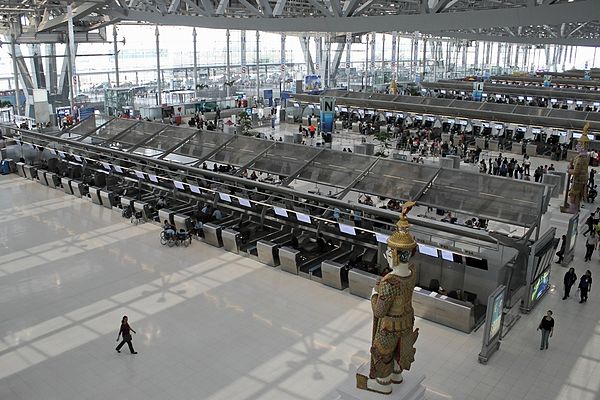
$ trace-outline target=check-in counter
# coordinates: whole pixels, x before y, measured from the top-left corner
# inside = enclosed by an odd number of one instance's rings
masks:
[[[134,209],[136,212],[140,212],[142,213],[142,217],[146,220],[150,218],[150,208],[149,204],[143,201],[141,201],[136,200],[133,204]]]
[[[321,263],[322,283],[329,286],[342,290],[348,287],[348,268],[343,264],[334,261],[326,260]]]
[[[169,210],[171,209],[162,208],[158,211],[159,219],[162,225],[166,219],[169,223],[174,224],[174,222],[173,218],[175,214],[175,211]]]
[[[99,193],[102,203],[103,206],[110,209],[116,204],[114,193],[112,191],[104,190],[99,190]]]
[[[102,199],[100,195],[100,188],[92,186],[90,186],[89,189],[90,198],[94,204],[102,205]]]
[[[477,137],[475,139],[476,147],[478,147],[483,150],[484,148],[485,150],[485,138]]]
[[[48,184],[48,186],[55,189],[60,187],[60,177],[56,174],[52,172],[47,172],[46,175],[46,180]]]
[[[37,179],[37,168],[34,166],[28,165],[24,165],[23,167],[25,175],[28,179],[34,180]]]
[[[343,129],[343,121],[338,121],[340,120],[336,121],[335,122],[335,129],[338,130],[338,131]]]
[[[175,214],[173,217],[173,222],[177,231],[179,231],[182,229],[185,231],[189,231],[191,227],[191,222],[190,218],[186,215],[182,214]]]
[[[24,169],[25,164],[21,162],[17,162],[16,165],[17,170],[17,174],[22,177],[26,178],[25,172]]]
[[[62,183],[63,191],[67,194],[69,194],[74,195],[73,190],[71,187],[71,179],[70,179],[66,177],[62,177],[61,180],[61,185]]]
[[[356,268],[352,268],[348,273],[348,279],[349,289],[350,293],[366,299],[370,299],[372,290],[377,282],[382,277]]]
[[[212,245],[216,247],[223,247],[222,232],[222,227],[218,225],[211,223],[204,223],[203,226],[204,238],[205,242]]]
[[[360,133],[359,130],[359,124],[357,123],[353,123],[351,128],[351,132],[356,133]]]
[[[278,266],[280,262],[278,255],[278,245],[272,241],[264,240],[259,240],[257,243],[257,252],[259,260],[264,264],[271,266]]]
[[[123,209],[130,207],[133,212],[134,206],[134,204],[135,200],[131,198],[126,196],[122,196],[120,199],[120,203]]]
[[[526,147],[526,151],[527,155],[532,156],[536,156],[537,154],[537,145],[535,144],[527,144]]]
[[[221,231],[221,236],[224,249],[235,254],[239,254],[240,248],[241,236],[239,232],[230,228],[226,228]]]
[[[42,169],[38,169],[40,170],[37,170],[37,174],[38,182],[43,185],[48,186],[48,183],[46,179],[46,173],[47,171]]]
[[[497,140],[489,140],[488,144],[490,152],[491,151],[498,151],[499,149],[499,141]]]
[[[71,183],[71,188],[73,192],[73,195],[80,198],[86,195],[87,195],[89,189],[88,188],[83,182],[76,180],[71,180],[70,185]]]
[[[413,296],[413,306],[415,315],[467,333],[469,333],[475,328],[475,306],[471,303],[450,298],[446,296],[417,287],[416,286]]]
[[[287,272],[298,275],[299,269],[299,261],[300,251],[288,246],[285,246],[279,249],[279,257],[281,269]]]

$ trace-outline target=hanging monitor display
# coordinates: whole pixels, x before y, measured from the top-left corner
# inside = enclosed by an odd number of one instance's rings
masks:
[[[419,253],[425,255],[438,258],[438,250],[434,247],[421,244],[418,244],[418,247]]]

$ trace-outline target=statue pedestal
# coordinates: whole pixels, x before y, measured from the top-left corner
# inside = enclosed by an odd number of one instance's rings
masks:
[[[365,362],[358,369],[355,376],[351,376],[342,383],[337,389],[340,396],[338,400],[418,400],[425,399],[425,388],[422,384],[425,378],[424,375],[408,371],[403,371],[403,382],[400,384],[392,384],[392,394],[383,394],[363,389],[357,388],[357,379],[367,379],[369,370],[369,363]]]

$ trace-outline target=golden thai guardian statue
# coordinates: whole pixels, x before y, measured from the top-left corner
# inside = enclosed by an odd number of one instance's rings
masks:
[[[574,214],[579,212],[581,202],[584,198],[586,190],[586,186],[588,179],[588,168],[590,160],[588,153],[589,139],[587,135],[589,128],[589,121],[584,127],[582,135],[577,142],[576,147],[578,153],[568,167],[568,173],[572,178],[572,182],[570,190],[568,194],[568,207],[566,211]]]
[[[416,242],[408,230],[409,224],[406,215],[414,205],[414,201],[403,204],[401,217],[396,225],[398,229],[388,238],[387,245],[386,258],[392,271],[379,281],[373,290],[371,297],[371,303],[374,316],[370,364],[368,374],[357,371],[357,387],[389,395],[392,391],[392,384],[400,384],[403,380],[402,371],[410,369],[416,351],[414,345],[418,336],[418,329],[413,330],[414,326],[414,311],[412,305],[412,297],[416,282],[416,271],[414,265],[408,263],[416,247]]]

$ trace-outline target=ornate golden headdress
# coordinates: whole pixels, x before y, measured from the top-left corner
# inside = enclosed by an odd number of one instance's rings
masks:
[[[398,262],[399,252],[404,251],[412,252],[417,245],[416,241],[409,231],[410,225],[406,216],[408,213],[416,203],[414,202],[407,202],[402,205],[402,212],[400,218],[396,224],[397,229],[388,239],[387,244],[388,248],[392,250],[392,255],[396,264]]]
[[[589,122],[586,122],[583,129],[582,136],[578,139],[578,143],[582,143],[581,144],[584,149],[588,149],[590,139],[589,138],[587,134],[589,130],[590,126]]]

